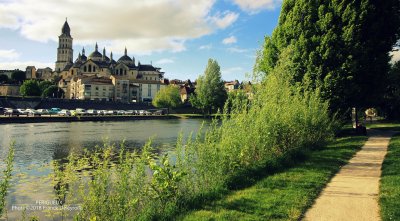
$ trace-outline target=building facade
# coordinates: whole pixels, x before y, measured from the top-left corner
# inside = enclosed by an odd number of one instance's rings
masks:
[[[56,74],[62,78],[58,85],[65,91],[67,98],[74,99],[90,99],[94,100],[99,99],[111,100],[125,102],[144,102],[151,101],[159,90],[166,85],[163,82],[164,72],[159,71],[162,69],[147,64],[136,63],[135,58],[129,56],[125,47],[124,55],[117,60],[114,60],[112,51],[107,57],[105,48],[104,47],[101,54],[97,43],[95,45],[95,50],[87,56],[84,47],[74,62],[72,62],[73,55],[71,30],[67,21],[63,25],[61,34],[59,37],[59,45],[57,51],[57,60],[55,63],[55,68]],[[95,85],[99,84],[99,79],[112,81],[106,85],[113,85],[113,95],[111,96],[107,88],[104,97],[102,89],[99,91],[93,90],[91,85]],[[82,89],[82,85],[87,87]],[[79,86],[79,91],[76,90]]]

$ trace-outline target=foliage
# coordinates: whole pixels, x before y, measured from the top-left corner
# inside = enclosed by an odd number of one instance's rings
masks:
[[[51,85],[42,92],[42,97],[49,97],[62,98],[64,95],[64,91],[59,88],[55,85]]]
[[[211,114],[212,110],[215,110],[219,108],[222,108],[227,98],[227,94],[224,87],[224,83],[221,78],[220,66],[218,64],[216,60],[208,59],[208,64],[204,73],[205,74],[198,77],[196,86],[195,95],[191,96],[190,100],[193,106],[201,110],[205,113]]]
[[[330,109],[334,112],[339,110],[343,112],[350,107],[369,107],[379,104],[383,91],[390,58],[388,53],[400,35],[400,4],[398,0],[389,0],[382,3],[382,1],[328,0],[318,2],[302,0],[285,0],[283,4],[278,25],[271,37],[266,37],[263,50],[258,57],[255,70],[267,74],[276,66],[279,56],[287,47],[292,47],[293,51],[292,55],[294,82],[309,82],[302,87],[309,88],[320,88],[322,97],[330,102]]]
[[[281,220],[300,220],[305,211],[312,205],[322,189],[326,186],[330,179],[360,148],[365,143],[366,137],[356,136],[347,136],[339,138],[325,147],[313,152],[306,152],[284,159],[286,168],[281,170],[271,170],[267,171],[263,170],[258,173],[260,180],[256,180],[250,187],[234,191],[221,199],[211,203],[200,209],[188,213],[176,220]]]
[[[386,221],[393,220],[397,220],[400,216],[400,212],[398,208],[400,207],[400,186],[398,185],[400,182],[400,136],[396,136],[392,138],[389,147],[388,152],[382,166],[382,172],[381,183],[380,188],[379,201],[381,208],[380,213],[381,211],[382,220]]]
[[[44,91],[51,86],[55,85],[51,82],[49,81],[40,81],[38,84],[39,87],[41,92],[42,92],[42,95]]]
[[[388,78],[386,91],[385,96],[385,102],[384,109],[386,113],[388,119],[400,119],[400,111],[399,113],[400,105],[400,87],[398,83],[399,81],[400,83],[400,61],[396,61],[391,67]]]
[[[27,80],[21,85],[20,90],[21,95],[26,96],[40,96],[41,94],[41,93],[38,82],[36,80],[30,79],[32,80]]]
[[[26,79],[26,73],[22,71],[14,71],[11,76],[11,79],[16,82],[21,83]]]
[[[107,145],[92,152],[86,152],[81,156],[71,155],[63,171],[63,178],[56,178],[60,187],[65,186],[78,192],[68,191],[67,203],[81,202],[82,209],[75,219],[80,220],[172,220],[178,213],[200,205],[209,200],[217,198],[228,191],[239,187],[247,180],[252,179],[252,171],[264,170],[280,165],[281,160],[298,152],[312,149],[325,144],[333,135],[336,124],[329,115],[327,104],[321,101],[319,91],[308,91],[300,90],[291,84],[291,77],[287,73],[291,66],[287,60],[291,52],[289,50],[267,78],[262,81],[252,100],[244,102],[240,96],[232,98],[229,118],[226,112],[220,116],[220,121],[214,120],[209,129],[205,131],[200,129],[196,136],[190,135],[184,139],[181,135],[177,141],[174,154],[157,157],[151,146],[151,142],[145,145],[141,151],[126,152],[123,147],[118,153],[113,146]],[[63,198],[62,191],[57,193]]]
[[[7,75],[1,74],[0,77],[0,83],[7,83],[8,81],[9,80]]]
[[[179,88],[175,86],[171,85],[168,86],[163,88],[158,91],[155,97],[152,102],[153,105],[158,108],[173,108],[177,107],[181,104],[181,100],[179,90]]]
[[[11,179],[13,166],[14,156],[14,144],[13,142],[10,146],[9,151],[7,157],[5,161],[6,168],[3,172],[3,175],[1,180],[0,181],[0,217],[1,217],[4,211],[5,207],[5,198],[9,187],[9,183]]]

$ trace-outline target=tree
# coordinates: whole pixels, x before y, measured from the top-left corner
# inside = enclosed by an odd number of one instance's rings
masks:
[[[20,84],[21,83],[26,79],[26,73],[22,71],[17,70],[19,71],[14,71],[11,76],[11,79],[15,82]]]
[[[293,65],[293,83],[299,83],[305,88],[320,88],[324,99],[329,101],[332,112],[339,111],[343,113],[353,107],[363,108],[378,105],[384,92],[390,57],[388,53],[399,37],[400,31],[400,4],[398,0],[379,1],[375,0],[330,0],[319,1],[297,0],[286,0],[283,4],[278,25],[271,36],[265,39],[264,47],[257,60],[256,71],[268,74],[277,63],[279,56],[286,47],[292,47],[293,51],[291,58]]]
[[[64,97],[64,91],[55,85],[51,85],[42,92],[42,97],[45,97],[60,98]]]
[[[227,98],[227,93],[224,86],[224,83],[221,78],[220,66],[218,64],[216,60],[208,59],[208,64],[204,73],[204,75],[200,75],[197,80],[197,84],[195,92],[195,95],[190,98],[192,105],[197,108],[202,110],[204,114],[205,113],[211,114],[214,109],[222,108]]]
[[[40,96],[41,94],[41,92],[37,81],[35,80],[27,80],[21,85],[20,90],[21,95],[26,96]]]
[[[0,83],[4,83],[8,82],[8,76],[3,74],[1,75],[0,76]]]
[[[391,67],[388,78],[387,85],[386,93],[384,97],[385,104],[384,106],[384,110],[386,113],[388,119],[396,119],[396,120],[400,119],[400,111],[399,113],[400,105],[400,85],[397,83],[400,82],[400,61],[396,61]]]
[[[49,81],[41,81],[38,85],[40,89],[41,93],[42,94],[43,94],[45,90],[51,86],[55,85],[51,82]]]
[[[168,114],[170,108],[174,108],[177,107],[181,104],[181,100],[179,90],[180,89],[176,86],[170,85],[168,86],[163,88],[159,90],[155,96],[155,97],[152,102],[153,105],[158,108],[168,108]]]

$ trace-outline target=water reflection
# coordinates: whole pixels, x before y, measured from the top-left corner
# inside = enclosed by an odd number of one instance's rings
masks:
[[[52,171],[51,161],[65,158],[72,152],[79,152],[86,148],[90,148],[96,145],[102,146],[105,140],[112,144],[120,144],[124,139],[126,148],[140,148],[152,136],[154,145],[160,147],[158,151],[170,151],[176,140],[177,136],[180,131],[186,136],[191,132],[196,133],[203,121],[199,119],[179,119],[177,120],[159,120],[116,122],[88,122],[54,123],[12,124],[4,125],[0,125],[0,167],[4,165],[4,161],[8,147],[11,141],[15,141],[15,159],[13,177],[11,183],[12,187],[7,198],[9,220],[21,219],[21,211],[12,210],[11,205],[31,204],[35,205],[38,200],[52,200],[56,199],[54,192],[54,184],[52,184],[50,175]],[[27,211],[28,216],[36,215],[42,220],[69,220],[68,215],[62,219],[59,215],[45,211]],[[53,216],[49,217],[45,214]]]

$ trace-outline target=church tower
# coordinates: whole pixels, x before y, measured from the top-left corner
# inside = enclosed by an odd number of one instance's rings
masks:
[[[70,28],[68,24],[67,20],[66,20],[62,28],[62,32],[60,36],[59,37],[59,44],[57,50],[57,60],[55,64],[55,72],[59,72],[63,71],[66,66],[69,66],[73,64],[73,51],[72,47],[73,43],[73,39],[70,34]]]

